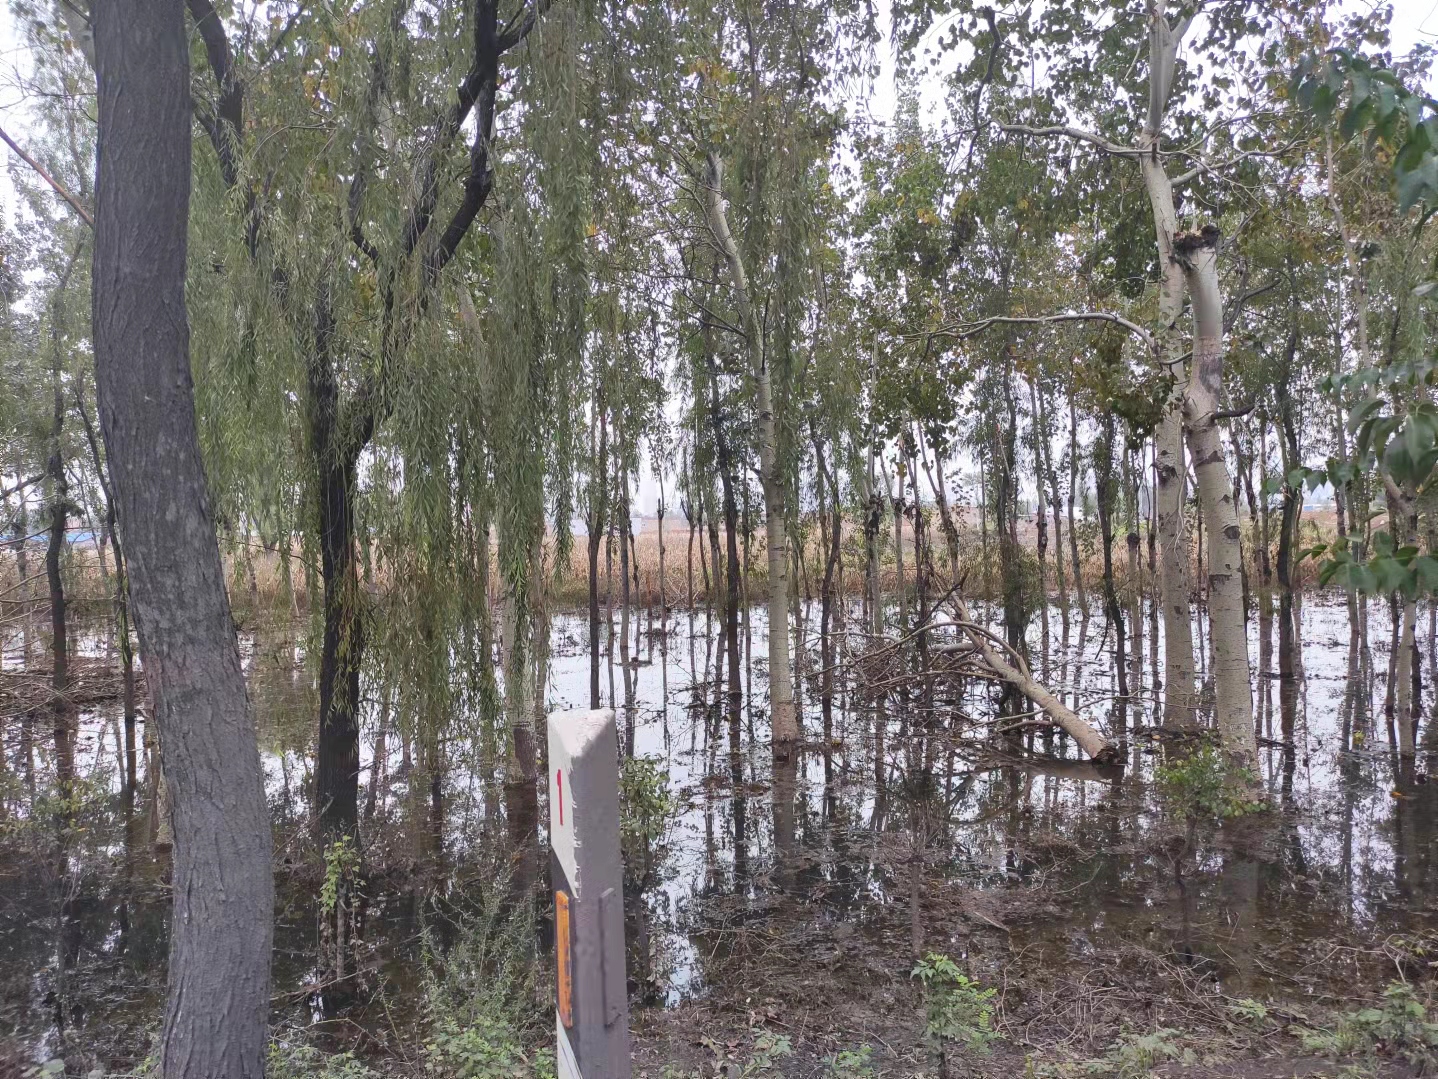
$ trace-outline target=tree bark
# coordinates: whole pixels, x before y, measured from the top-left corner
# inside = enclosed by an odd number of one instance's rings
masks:
[[[319,285],[313,343],[308,360],[308,418],[311,454],[316,477],[324,621],[319,673],[319,725],[314,796],[316,820],[327,835],[351,834],[358,825],[359,793],[359,678],[365,639],[355,547],[354,513],[359,446],[343,443],[339,429],[338,394],[331,350],[336,325],[325,285]]]
[[[1226,754],[1236,766],[1253,769],[1257,760],[1240,567],[1241,553],[1239,524],[1216,416],[1223,391],[1224,352],[1221,298],[1217,270],[1218,229],[1210,225],[1198,233],[1186,234],[1175,239],[1175,256],[1184,270],[1194,314],[1192,375],[1186,389],[1184,409],[1188,448],[1194,463],[1203,514],[1208,520],[1208,597],[1218,731]]]
[[[1072,393],[1070,392],[1068,402],[1070,424],[1069,439],[1069,484],[1067,498],[1067,511],[1069,531],[1069,541],[1075,592],[1083,621],[1087,620],[1089,613],[1088,602],[1083,577],[1083,569],[1078,540],[1075,516],[1075,503],[1081,476],[1077,435],[1077,418]]]
[[[160,1039],[160,1069],[165,1079],[261,1079],[267,1039],[273,913],[272,846],[262,771],[200,458],[190,366],[185,284],[192,124],[187,34],[181,6],[110,0],[96,6],[99,142],[93,292],[93,335],[101,420],[128,546],[134,613],[144,647],[147,678],[157,702],[163,768],[172,801],[175,842],[168,1001]]]
[[[1138,159],[1152,213],[1161,274],[1158,302],[1160,330],[1174,385],[1156,436],[1156,501],[1161,558],[1160,589],[1165,649],[1164,726],[1172,727],[1192,726],[1196,721],[1195,665],[1189,578],[1190,555],[1189,536],[1185,518],[1187,467],[1184,458],[1182,412],[1187,374],[1173,344],[1183,306],[1184,276],[1182,268],[1173,261],[1173,240],[1178,228],[1172,185],[1158,154],[1162,121],[1171,89],[1176,49],[1183,32],[1172,33],[1159,7],[1151,13],[1150,48],[1150,102]]]
[[[749,290],[745,267],[728,225],[722,192],[723,168],[720,159],[712,153],[708,156],[705,189],[708,224],[722,253],[730,275],[744,333],[756,397],[760,470],[764,497],[768,571],[768,643],[773,751],[776,758],[788,759],[801,735],[795,706],[789,642],[787,508],[787,486],[779,456],[771,381],[760,324]]]
[[[65,543],[70,502],[62,443],[65,412],[61,377],[62,344],[59,324],[64,287],[70,273],[68,266],[57,292],[52,312],[52,369],[51,374],[53,403],[50,448],[46,470],[50,523],[45,561],[49,595],[52,651],[51,710],[59,791],[64,804],[68,806],[75,777],[73,726],[74,711],[68,696],[69,687],[67,601],[62,574],[61,560]]]

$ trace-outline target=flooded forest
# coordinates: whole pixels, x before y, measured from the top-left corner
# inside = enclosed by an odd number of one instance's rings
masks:
[[[1432,1075],[1438,1061],[1438,403],[1438,115],[1431,46],[1402,4],[1139,0],[984,6],[965,0],[363,0],[313,5],[284,0],[6,0],[0,73],[0,686],[0,1079],[129,1076],[169,1079],[662,1079]],[[622,951],[630,1065],[614,1073],[566,1051],[571,908],[551,841],[551,723],[588,709],[613,711],[620,818]]]

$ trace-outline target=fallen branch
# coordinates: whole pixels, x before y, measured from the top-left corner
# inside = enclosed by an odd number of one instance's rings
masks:
[[[1093,762],[1106,762],[1115,759],[1118,750],[1098,730],[1066,706],[1051,692],[1033,678],[1022,658],[1004,643],[1004,649],[1013,660],[1012,664],[1001,655],[992,636],[972,620],[961,597],[955,594],[953,601],[960,620],[957,625],[983,655],[985,663],[995,672],[1010,683],[1043,710],[1060,727],[1071,736]]]

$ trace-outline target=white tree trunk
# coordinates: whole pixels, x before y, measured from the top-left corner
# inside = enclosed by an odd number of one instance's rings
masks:
[[[1184,515],[1187,469],[1184,454],[1181,412],[1187,378],[1183,362],[1174,358],[1178,350],[1172,347],[1183,306],[1184,278],[1182,269],[1173,260],[1173,240],[1178,228],[1171,182],[1158,155],[1162,122],[1170,92],[1176,47],[1186,25],[1170,31],[1160,9],[1151,10],[1149,110],[1142,141],[1140,167],[1153,214],[1161,277],[1158,303],[1161,341],[1175,381],[1169,404],[1155,436],[1157,529],[1161,552],[1159,584],[1165,647],[1164,725],[1169,727],[1194,725],[1196,700],[1189,571],[1190,557],[1189,536]]]
[[[1175,238],[1175,256],[1184,270],[1194,315],[1192,374],[1185,391],[1185,420],[1188,448],[1193,460],[1203,515],[1208,521],[1208,586],[1217,726],[1224,750],[1233,765],[1253,769],[1257,758],[1242,590],[1240,532],[1232,485],[1222,447],[1217,415],[1222,392],[1224,357],[1221,296],[1217,272],[1218,229],[1210,225],[1201,231]]]
[[[707,222],[728,268],[743,329],[755,391],[761,479],[765,504],[768,577],[767,592],[772,741],[776,757],[787,758],[800,733],[794,698],[789,642],[788,565],[786,486],[779,459],[771,382],[758,318],[751,298],[744,263],[728,225],[722,189],[723,166],[721,160],[712,152],[708,155],[704,194]]]

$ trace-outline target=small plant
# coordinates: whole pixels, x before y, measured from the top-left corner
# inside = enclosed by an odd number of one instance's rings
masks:
[[[1175,1042],[1180,1032],[1171,1028],[1159,1028],[1147,1034],[1125,1033],[1107,1052],[1108,1073],[1122,1079],[1140,1079],[1149,1075],[1156,1066],[1166,1061],[1176,1061],[1189,1065],[1197,1063],[1196,1056],[1191,1049],[1183,1049]]]
[[[1268,1017],[1268,1009],[1262,1002],[1248,998],[1235,1001],[1228,1006],[1228,1010],[1241,1020],[1256,1024],[1264,1023]]]
[[[716,1075],[728,1079],[745,1079],[777,1073],[777,1061],[792,1054],[792,1043],[788,1037],[763,1030],[756,1030],[749,1054],[740,1060],[733,1050],[736,1043],[722,1044],[707,1036],[700,1040],[714,1055],[713,1070]],[[666,1065],[664,1072],[665,1079],[697,1079],[698,1073],[679,1072]]]
[[[453,915],[453,943],[441,952],[429,927],[423,933],[424,973],[424,1009],[428,1019],[424,1067],[428,1075],[453,1079],[542,1079],[555,1075],[552,1014],[541,1002],[549,997],[540,984],[541,970],[533,943],[533,926],[528,916],[505,905],[508,888],[502,880],[484,891],[479,904]]]
[[[310,1045],[278,1039],[270,1043],[266,1063],[266,1075],[271,1079],[375,1079],[377,1073],[355,1058],[352,1053],[330,1054]]]
[[[965,975],[948,956],[930,952],[913,969],[911,977],[918,979],[923,987],[925,998],[925,1041],[938,1061],[941,1075],[950,1073],[949,1048],[954,1045],[969,1053],[988,1053],[990,1043],[998,1036],[992,1027],[992,1000],[996,990],[983,987]]]
[[[763,1031],[756,1036],[750,1059],[742,1074],[747,1076],[765,1073],[774,1070],[776,1060],[792,1055],[792,1041],[786,1036]]]
[[[828,1073],[835,1079],[875,1079],[877,1073],[873,1065],[873,1048],[865,1044],[856,1050],[840,1050],[828,1062]]]
[[[1156,769],[1155,778],[1161,793],[1170,806],[1179,814],[1190,821],[1232,819],[1257,810],[1261,805],[1251,795],[1255,780],[1249,770],[1232,766],[1217,746],[1206,745],[1198,750],[1181,758],[1169,760]]]
[[[624,759],[620,772],[621,833],[625,838],[644,839],[652,842],[660,838],[666,829],[674,804],[669,792],[669,779],[665,765],[660,758],[653,756],[639,756]]]
[[[532,1063],[520,1043],[512,1026],[491,1016],[480,1014],[463,1023],[450,1016],[440,1016],[425,1047],[428,1056],[427,1069],[433,1075],[452,1076],[456,1079],[493,1079],[530,1073]]]
[[[1399,1058],[1421,1071],[1425,1071],[1438,1063],[1438,1024],[1430,1021],[1423,1003],[1417,999],[1411,985],[1396,981],[1386,990],[1381,1006],[1366,1008],[1343,1014],[1333,1030],[1308,1030],[1301,1034],[1301,1042],[1308,1051],[1336,1056],[1378,1054]]]
[[[321,909],[327,915],[335,913],[343,887],[359,869],[360,863],[359,852],[352,837],[343,834],[325,849],[325,874],[320,893]]]

